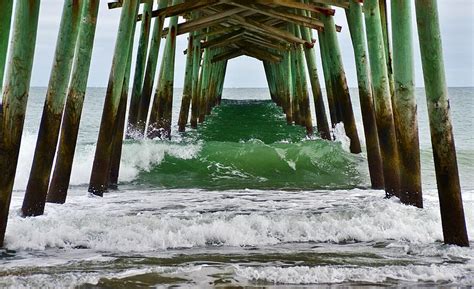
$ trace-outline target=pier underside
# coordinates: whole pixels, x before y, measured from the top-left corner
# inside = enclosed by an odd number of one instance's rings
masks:
[[[372,188],[385,190],[387,197],[396,197],[405,204],[423,208],[420,165],[420,156],[414,81],[411,0],[383,0],[192,0],[123,0],[109,3],[109,9],[122,9],[89,185],[89,193],[99,196],[117,187],[123,139],[152,139],[160,141],[172,138],[174,87],[176,51],[176,38],[180,35],[187,35],[185,80],[177,126],[179,132],[198,128],[206,122],[209,114],[221,104],[228,61],[246,55],[259,60],[263,65],[272,101],[281,108],[287,125],[301,127],[305,134],[328,141],[334,140],[333,128],[341,122],[349,141],[350,153],[359,154],[362,150],[337,35],[343,28],[350,31],[357,74],[359,94],[370,178]],[[65,0],[55,55],[38,136],[32,168],[21,212],[24,217],[43,215],[46,202],[65,203],[67,195],[89,72],[100,0]],[[5,75],[1,107],[0,149],[0,245],[3,242],[20,147],[31,76],[40,6],[40,1],[17,1],[13,14],[13,1],[2,1],[0,7],[0,79]],[[445,243],[469,246],[464,216],[445,77],[436,0],[415,0],[418,35],[423,67]],[[345,13],[349,27],[340,27],[334,20],[335,13]],[[317,69],[317,47],[322,61],[322,74]],[[164,45],[161,64],[158,70],[160,45]],[[325,98],[322,92],[322,84],[318,74],[324,75]],[[391,15],[387,15],[387,1],[391,6]],[[135,42],[134,35],[138,28],[140,36]],[[133,46],[137,44],[137,54],[133,55]],[[315,122],[311,112],[314,103]]]

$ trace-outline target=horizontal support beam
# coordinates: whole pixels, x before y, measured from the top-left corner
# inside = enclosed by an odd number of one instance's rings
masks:
[[[303,16],[286,12],[281,12],[274,9],[268,6],[257,4],[241,4],[236,1],[234,1],[229,4],[239,7],[247,8],[252,10],[258,13],[288,22],[307,27],[321,31],[325,28],[323,22],[317,19],[310,17]]]
[[[292,8],[310,11],[316,13],[323,14],[327,16],[331,16],[335,14],[335,10],[330,8],[326,8],[320,7],[310,4],[303,3],[300,1],[296,0],[256,0],[251,2],[254,2],[252,3],[267,5],[272,5],[279,6],[287,8]]]
[[[211,61],[213,63],[229,60],[244,55],[244,53],[239,49],[232,49],[214,56]]]
[[[196,1],[186,1],[183,3],[164,8],[152,11],[152,17],[168,17],[186,14],[194,10],[197,10],[202,8],[220,4],[225,2],[225,0],[200,0]]]
[[[108,9],[112,9],[121,8],[123,5],[123,0],[118,0],[114,2],[109,2],[108,5]],[[148,0],[140,0],[140,3],[144,3]]]
[[[295,36],[291,33],[287,31],[264,24],[248,18],[241,17],[238,15],[231,15],[231,19],[236,22],[243,27],[251,31],[254,31],[260,33],[266,34],[271,37],[275,37],[279,39],[284,42],[287,42],[297,44],[302,44],[307,47],[311,48],[315,45],[300,38]]]
[[[311,3],[318,4],[324,4],[338,7],[346,9],[350,8],[349,7],[349,1],[347,0],[310,0]],[[357,0],[357,2],[362,3],[363,3],[363,0]]]
[[[207,41],[201,44],[201,48],[203,49],[208,48],[212,48],[212,47],[225,45],[228,43],[232,43],[237,39],[241,38],[245,33],[245,29],[240,29],[232,32]]]
[[[265,47],[258,45],[253,44],[255,43],[247,43],[243,42],[245,43],[238,44],[238,46],[246,55],[251,56],[257,58],[261,60],[266,60],[272,62],[280,62],[282,59],[282,55],[281,55],[270,50]]]
[[[195,20],[187,21],[178,25],[177,30],[177,35],[181,35],[184,34],[208,27],[220,22],[224,19],[236,14],[241,13],[247,9],[238,7],[233,9],[225,11],[212,14],[208,16],[198,18]],[[168,29],[164,29],[162,35],[164,36],[168,34]]]

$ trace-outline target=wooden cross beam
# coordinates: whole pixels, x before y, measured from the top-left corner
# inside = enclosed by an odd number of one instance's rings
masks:
[[[239,29],[227,34],[218,37],[207,41],[201,44],[201,48],[203,49],[208,48],[212,48],[217,46],[221,46],[233,43],[240,38],[245,34],[245,30],[243,29]]]
[[[222,61],[228,60],[244,55],[244,52],[239,49],[235,48],[232,49],[227,51],[216,55],[213,57],[211,61],[212,63],[216,63]]]
[[[197,37],[201,38],[199,39],[204,39],[209,36],[219,36],[223,34],[230,33],[234,31],[239,30],[240,28],[230,25],[224,26],[226,25],[222,25],[222,23],[220,23],[217,25],[208,27],[211,29],[207,29],[210,31],[204,31],[198,34]]]
[[[272,49],[281,51],[285,51],[289,50],[289,45],[287,44],[282,44],[276,43],[271,39],[267,38],[251,33],[246,33],[244,36],[245,39],[252,42],[265,46]]]
[[[229,3],[238,7],[247,8],[261,14],[269,16],[273,18],[293,23],[299,25],[304,26],[321,31],[325,28],[323,22],[317,19],[313,18],[286,12],[281,12],[274,9],[268,6],[256,4],[241,4],[235,1]]]
[[[183,3],[156,10],[152,12],[152,17],[169,17],[178,15],[182,15],[188,13],[192,11],[211,6],[220,4],[226,2],[223,0],[199,0],[197,1],[186,1]]]
[[[177,35],[180,35],[208,27],[223,21],[223,19],[246,10],[245,8],[238,7],[233,9],[216,13],[214,14],[199,18],[179,24],[177,28]],[[164,36],[168,34],[168,29],[164,29],[162,35]]]
[[[121,8],[123,5],[123,0],[117,0],[114,2],[109,2],[108,4],[108,8],[111,9]],[[148,0],[140,0],[140,3],[144,3]]]
[[[310,3],[319,4],[323,4],[335,6],[346,9],[349,8],[349,1],[347,0],[309,0]],[[363,0],[357,0],[357,2],[362,3],[363,3]]]
[[[271,52],[270,50],[254,46],[253,46],[249,43],[243,43],[239,45],[238,44],[239,49],[244,52],[245,55],[256,58],[260,60],[265,60],[271,62],[280,62],[282,58],[282,56],[278,54]]]
[[[287,31],[255,21],[251,19],[242,17],[238,15],[233,15],[229,18],[234,22],[240,25],[250,31],[253,31],[259,33],[267,34],[268,36],[280,39],[280,41],[298,44],[302,44],[307,47],[311,48],[315,45],[300,38],[295,36],[291,33]]]
[[[292,8],[310,11],[315,13],[318,14],[323,14],[327,16],[335,14],[335,10],[316,6],[312,4],[307,4],[297,0],[257,0],[250,2],[252,3],[266,5],[270,5],[283,7],[288,8]],[[238,1],[241,2],[243,1]]]

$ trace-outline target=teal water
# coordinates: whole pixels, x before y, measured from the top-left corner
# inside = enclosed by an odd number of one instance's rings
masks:
[[[258,100],[246,101],[224,100],[221,106],[216,108],[206,122],[196,130],[183,135],[180,144],[184,148],[190,144],[197,144],[201,147],[194,158],[183,158],[179,155],[166,155],[159,165],[146,172],[141,172],[136,184],[146,184],[151,187],[176,188],[199,188],[219,190],[226,189],[279,189],[296,190],[300,189],[351,188],[364,183],[359,174],[357,166],[365,161],[343,150],[341,146],[321,139],[306,139],[305,130],[298,126],[288,126],[280,108],[271,102]]]
[[[354,155],[347,152],[348,141],[339,127],[334,133],[338,141],[330,142],[315,137],[307,138],[302,128],[287,125],[281,109],[271,103],[266,89],[227,89],[223,102],[197,130],[179,134],[175,127],[172,141],[146,140],[126,140],[121,162],[120,189],[97,198],[88,195],[87,191],[105,90],[91,87],[88,92],[68,201],[66,205],[47,204],[45,216],[24,219],[18,216],[31,164],[45,92],[44,88],[33,88],[30,97],[6,241],[9,250],[0,252],[0,287],[26,288],[293,288],[378,286],[468,286],[474,284],[474,249],[443,245],[438,203],[423,90],[418,90],[420,135],[425,206],[423,210],[405,206],[394,199],[384,199],[384,192],[370,190],[365,155]],[[450,90],[453,122],[469,236],[474,241],[474,136],[473,132],[474,88],[454,88]],[[351,90],[360,136],[364,139],[356,90]],[[180,97],[175,97],[173,121],[179,111]]]

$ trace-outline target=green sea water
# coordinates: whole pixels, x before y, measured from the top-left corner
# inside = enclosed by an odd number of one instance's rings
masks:
[[[334,132],[337,141],[329,142],[315,136],[307,137],[303,128],[287,125],[281,109],[269,100],[268,91],[263,89],[227,89],[222,105],[214,109],[204,124],[183,134],[177,133],[176,122],[181,98],[175,97],[173,140],[126,140],[123,146],[119,190],[109,192],[102,198],[91,197],[87,192],[105,91],[92,88],[88,90],[67,203],[63,205],[47,204],[45,215],[37,218],[22,218],[19,213],[30,168],[45,94],[45,88],[33,88],[30,96],[6,239],[6,250],[0,252],[0,288],[241,288],[390,287],[466,287],[474,284],[474,249],[443,245],[438,201],[423,91],[418,89],[420,137],[425,209],[419,209],[401,204],[395,199],[385,199],[384,191],[370,190],[365,153],[354,155],[347,152],[348,141],[339,125]],[[469,238],[474,240],[474,146],[472,114],[474,107],[474,90],[470,88],[450,88],[453,122]],[[360,137],[364,141],[356,90],[351,90]]]
[[[199,188],[219,190],[226,189],[277,189],[296,190],[301,189],[352,188],[365,183],[358,171],[358,165],[364,162],[363,158],[351,154],[343,150],[342,146],[316,137],[306,138],[305,129],[299,126],[288,126],[280,108],[270,101],[242,101],[224,100],[223,104],[214,110],[205,123],[196,130],[183,135],[180,145],[185,147],[189,144],[198,144],[200,149],[196,156],[190,159],[172,155],[166,155],[159,165],[146,172],[141,173],[136,183],[149,185],[151,187],[176,188]]]

